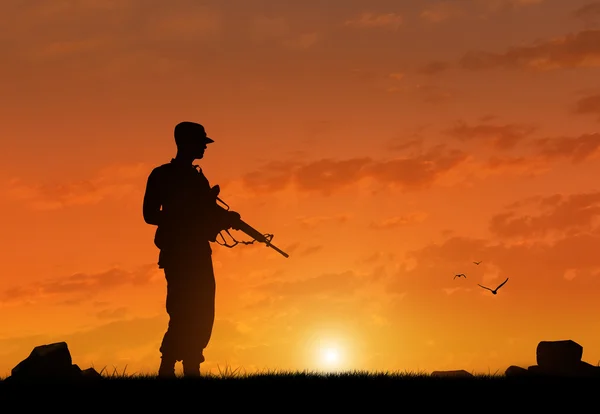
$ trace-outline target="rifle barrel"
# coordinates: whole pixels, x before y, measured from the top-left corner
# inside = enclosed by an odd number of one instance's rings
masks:
[[[266,244],[267,246],[272,248],[278,252],[282,255],[288,259],[289,255],[271,243],[267,239],[264,235],[254,228],[247,223],[240,219],[240,223],[238,224],[239,230],[245,233],[249,236],[258,241]]]

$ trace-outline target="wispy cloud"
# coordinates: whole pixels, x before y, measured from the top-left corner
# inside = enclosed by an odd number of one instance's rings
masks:
[[[517,237],[522,238],[543,237],[552,232],[559,232],[563,234],[567,232],[588,230],[592,228],[600,217],[600,192],[566,195],[558,194],[541,197],[534,197],[526,202],[515,206],[506,212],[500,213],[491,218],[490,231],[498,237]],[[518,210],[528,207],[534,211],[530,213],[523,213],[519,214]]]
[[[406,190],[416,190],[430,186],[441,176],[456,167],[466,159],[467,155],[460,150],[450,149],[443,145],[439,145],[417,154],[411,156],[394,158],[387,160],[374,160],[368,157],[343,160],[325,159],[309,162],[275,162],[262,168],[246,174],[243,178],[244,185],[249,189],[260,193],[281,191],[291,186],[302,192],[316,192],[327,196],[337,191],[355,184],[364,179],[369,179],[386,184],[394,185]]]
[[[371,222],[370,227],[374,229],[381,230],[395,229],[396,228],[418,223],[420,223],[426,220],[428,216],[428,214],[424,212],[415,212],[407,214],[391,217]]]
[[[460,2],[445,0],[447,1],[439,1],[426,6],[419,15],[421,19],[430,23],[439,23],[446,20],[462,16],[465,12],[464,5],[459,3]]]
[[[600,121],[600,94],[592,94],[584,97],[578,100],[575,105],[573,112],[580,115],[592,115],[596,116],[598,121]]]
[[[129,165],[115,165],[107,167],[96,173],[93,177],[66,182],[28,183],[19,178],[13,178],[4,182],[3,196],[13,201],[22,202],[30,208],[40,210],[49,210],[100,203],[105,200],[113,198],[118,199],[135,195],[142,191],[145,184],[145,176],[150,173],[151,167],[144,163]]]
[[[531,125],[513,124],[496,125],[490,123],[470,125],[464,121],[458,121],[454,126],[446,130],[445,133],[463,142],[470,141],[480,141],[490,143],[495,149],[504,150],[512,149],[532,134],[537,129]]]
[[[584,22],[588,28],[596,26],[600,21],[600,2],[596,1],[597,2],[591,2],[583,5],[574,10],[573,15],[574,17],[579,19]]]
[[[546,71],[571,68],[600,67],[600,30],[589,29],[537,42],[528,46],[514,46],[504,52],[470,51],[464,54],[457,62],[457,66],[465,70],[477,71],[495,69],[515,69],[533,71]],[[419,68],[419,73],[439,73],[453,66],[451,62],[433,61]]]
[[[380,28],[396,30],[403,24],[403,17],[399,14],[391,12],[389,13],[382,13],[364,12],[357,17],[345,21],[346,26],[357,28]]]
[[[587,67],[595,67],[600,66],[600,30],[586,30],[548,40],[529,46],[521,46],[513,47],[505,52],[495,52],[473,51],[466,54],[460,59],[459,63],[462,68],[470,70],[481,70],[497,68],[516,68],[540,71],[568,68]]]
[[[149,283],[158,276],[156,264],[148,264],[133,270],[127,270],[119,268],[114,268],[98,273],[78,273],[67,276],[53,278],[40,281],[27,285],[8,288],[0,296],[0,303],[25,302],[47,297],[67,297],[83,295],[89,297],[95,296],[104,291],[127,285],[144,285]]]

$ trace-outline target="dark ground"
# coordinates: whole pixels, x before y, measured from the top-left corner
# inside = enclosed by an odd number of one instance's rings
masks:
[[[324,406],[335,408],[334,412],[348,409],[374,412],[377,406],[393,412],[452,408],[464,411],[491,412],[508,409],[512,412],[547,409],[567,409],[571,412],[597,412],[597,396],[600,392],[600,378],[509,378],[501,376],[491,377],[457,378],[371,376],[292,376],[261,376],[245,378],[211,378],[160,380],[152,378],[105,378],[74,383],[55,381],[20,383],[0,382],[0,410],[9,405],[19,411],[39,407],[63,407],[68,411],[91,411],[117,412],[167,409],[171,412],[193,406],[192,412],[204,409],[228,411],[232,409],[290,412],[308,409],[319,412],[333,412]],[[577,406],[583,406],[582,410],[575,411]]]

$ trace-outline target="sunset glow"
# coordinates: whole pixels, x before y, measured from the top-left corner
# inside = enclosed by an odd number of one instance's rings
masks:
[[[258,231],[275,235],[272,240],[289,258],[259,243],[229,247],[212,243],[216,284],[216,319],[202,372],[215,372],[225,366],[250,372],[266,370],[503,371],[510,365],[533,366],[539,341],[571,339],[584,346],[583,360],[595,365],[600,358],[600,41],[600,2],[575,0],[351,1],[241,1],[0,1],[0,96],[0,154],[0,215],[2,219],[0,295],[0,378],[5,376],[38,345],[65,340],[78,366],[112,367],[129,372],[155,372],[160,362],[159,346],[168,321],[165,306],[166,283],[153,242],[155,229],[142,219],[142,199],[149,172],[176,155],[172,128],[182,120],[200,122],[213,140],[199,164],[212,185],[220,184],[220,197]],[[493,288],[510,278],[495,295],[477,285]],[[230,231],[237,240],[250,240],[244,233]]]

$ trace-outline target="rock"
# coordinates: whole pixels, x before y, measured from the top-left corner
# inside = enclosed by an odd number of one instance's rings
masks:
[[[29,356],[18,364],[12,369],[11,374],[5,381],[11,382],[20,381],[43,380],[79,380],[84,379],[103,378],[92,368],[82,370],[77,364],[73,364],[71,355],[66,342],[59,342],[35,347]]]
[[[505,372],[505,376],[508,377],[518,377],[522,376],[527,375],[530,373],[526,368],[521,367],[512,365],[507,368]]]
[[[541,367],[544,371],[560,372],[561,371],[570,371],[574,367],[579,366],[583,355],[583,347],[577,343],[571,340],[562,340],[560,341],[543,341],[538,344],[536,351],[536,357],[537,365]]]
[[[472,377],[474,376],[470,373],[464,370],[451,370],[447,371],[433,371],[430,376],[437,377],[450,377],[459,378]]]
[[[87,379],[101,379],[102,377],[103,376],[99,373],[93,368],[90,368],[86,369],[81,372],[82,378]]]
[[[591,377],[600,376],[600,367],[594,366],[586,362],[581,361],[570,366],[556,367],[549,368],[537,365],[531,366],[527,369],[531,374],[539,376],[547,376],[570,377]]]
[[[532,365],[534,366],[529,366],[527,370],[529,374],[535,375],[539,375],[546,374],[548,373],[544,373],[538,365]]]
[[[67,378],[72,376],[74,372],[71,356],[66,342],[59,342],[35,347],[28,357],[22,361],[11,370],[11,377],[15,380],[20,379],[53,378]]]

